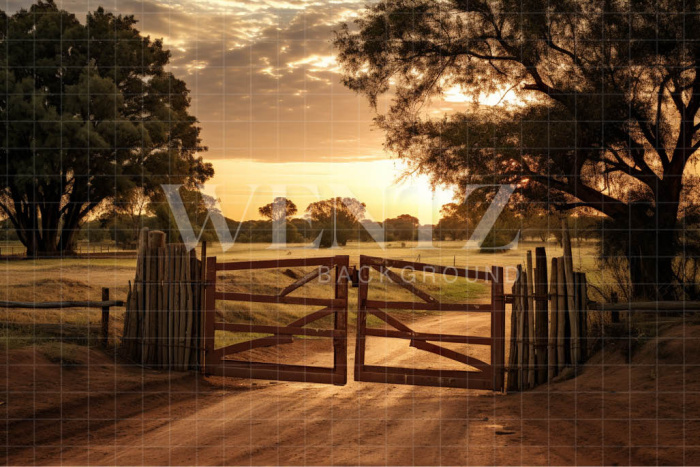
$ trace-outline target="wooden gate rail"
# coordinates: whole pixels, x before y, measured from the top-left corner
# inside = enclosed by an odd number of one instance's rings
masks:
[[[505,299],[502,267],[492,267],[490,272],[365,256],[360,256],[357,335],[355,362],[355,380],[359,381],[453,387],[502,391],[504,387],[505,334]],[[491,336],[471,336],[417,332],[381,309],[398,309],[475,312],[491,313]],[[366,336],[406,339],[410,341],[410,346],[425,351],[474,367],[480,371],[422,369],[369,365],[365,364]],[[400,268],[414,271],[454,276],[489,282],[491,286],[491,302],[486,305],[441,303],[388,268]],[[421,298],[422,302],[368,300],[370,268],[377,270],[401,287]],[[491,364],[486,363],[476,358],[440,346],[432,342],[448,342],[491,346]],[[367,328],[367,314],[376,316],[394,329]]]
[[[208,374],[224,376],[321,383],[343,385],[347,383],[347,309],[349,256],[335,256],[320,258],[253,261],[218,263],[216,257],[207,258],[206,305],[204,315],[204,371]],[[256,348],[273,346],[293,342],[293,336],[307,336],[333,338],[333,367],[326,367],[279,364],[233,360],[230,356]],[[216,322],[216,300],[315,306],[325,307],[304,316],[285,326],[254,325]],[[216,290],[217,272],[296,267],[318,266],[319,268],[304,276],[274,295],[221,292]],[[331,284],[334,288],[334,298],[329,299],[317,298],[291,297],[287,295],[310,282],[320,275],[320,267],[335,268],[334,280]],[[215,334],[217,330],[238,333],[259,333],[271,335],[215,349]],[[334,318],[333,329],[316,329],[304,327],[331,314]]]

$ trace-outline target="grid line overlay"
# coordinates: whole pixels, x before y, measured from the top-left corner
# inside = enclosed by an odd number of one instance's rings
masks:
[[[688,302],[688,310],[666,314],[662,303],[656,310],[590,314],[593,356],[569,375],[527,391],[510,393],[352,381],[359,294],[351,286],[348,299],[348,382],[345,386],[221,377],[159,369],[125,360],[119,351],[125,308],[111,308],[109,346],[99,346],[99,309],[0,309],[2,352],[0,395],[3,459],[6,464],[212,464],[524,464],[700,464],[700,322],[692,305],[699,291],[697,199],[697,138],[692,139],[688,167],[675,174],[635,153],[638,133],[630,130],[622,143],[594,156],[583,129],[596,129],[604,142],[639,109],[630,103],[626,113],[615,113],[619,92],[574,90],[577,76],[545,85],[570,90],[552,99],[575,99],[569,119],[555,106],[526,115],[528,81],[492,90],[487,82],[502,73],[496,59],[475,100],[463,86],[475,85],[477,78],[435,78],[442,92],[397,109],[392,97],[410,88],[400,70],[385,84],[374,109],[348,87],[336,44],[339,26],[385,4],[392,14],[375,14],[377,33],[366,41],[411,48],[387,53],[424,53],[415,37],[449,26],[462,33],[481,26],[455,13],[457,2],[360,2],[169,0],[55,0],[82,24],[99,6],[118,15],[134,15],[140,36],[114,43],[113,76],[129,68],[138,78],[138,90],[111,83],[118,93],[95,91],[108,85],[84,71],[99,65],[71,61],[79,49],[92,58],[95,40],[34,38],[31,61],[10,56],[28,40],[3,37],[2,158],[5,165],[0,259],[6,276],[0,300],[37,302],[99,299],[104,286],[120,301],[131,291],[140,229],[163,230],[172,244],[184,239],[170,201],[157,190],[164,184],[178,184],[200,252],[203,239],[220,262],[293,259],[349,254],[352,266],[361,254],[459,268],[505,267],[507,295],[528,249],[546,245],[548,258],[562,256],[561,205],[588,199],[567,220],[574,239],[574,268],[589,276],[591,301],[635,302],[640,291],[660,303],[677,287],[676,301]],[[371,364],[426,369],[441,368],[448,360],[413,348],[413,341],[369,336],[367,350]],[[227,302],[215,314],[229,323],[283,326],[311,310],[299,304]],[[286,270],[227,272],[218,279],[237,294],[278,294],[311,270],[292,266]],[[276,364],[311,365],[332,363],[333,349],[306,335],[289,343],[252,350],[246,355]],[[401,318],[423,332],[476,335],[490,324],[466,313],[401,310]],[[697,46],[695,37],[661,37],[668,20],[687,13],[689,24],[698,14],[647,5],[648,11],[627,11],[630,40],[639,12],[655,19],[655,35],[628,42],[628,55],[652,43],[658,56],[672,42]],[[465,248],[496,195],[493,187],[507,184],[518,187],[480,249]],[[484,299],[484,290],[466,281],[450,282],[421,278],[432,294],[460,303]],[[161,38],[170,55],[162,74],[149,72],[149,64],[120,66],[128,53],[146,58],[143,37]],[[659,102],[659,115],[679,96],[700,96],[684,79],[698,66],[669,66],[667,97]],[[73,203],[91,207],[73,237],[46,213],[67,213]],[[10,187],[25,183],[32,227],[17,228]],[[295,200],[294,213],[280,217],[288,244],[275,245],[276,198]],[[576,51],[606,46],[622,32],[601,27],[601,37],[575,43]],[[68,237],[72,248],[46,252],[22,239],[22,232],[32,238],[55,237],[53,247]],[[220,208],[235,243],[227,249],[210,218]],[[552,19],[586,3],[537,2]],[[678,198],[651,200],[646,194],[665,190],[671,179],[681,180]],[[362,220],[346,221],[342,198],[359,200]],[[539,11],[497,12],[508,22],[542,16]],[[560,54],[551,46],[533,57],[554,68]],[[215,335],[217,348],[246,340],[219,329]],[[425,197],[431,183],[456,195],[439,207],[437,194]],[[460,40],[447,32],[434,60],[451,60],[444,52]],[[619,196],[628,210],[611,220],[602,215]],[[5,0],[3,7],[8,18],[32,2]],[[524,39],[511,53],[528,54],[543,42]],[[478,176],[456,160],[475,160],[490,168]],[[60,92],[33,84],[54,71]],[[406,293],[389,280],[378,286],[388,298]],[[128,114],[123,108],[141,99],[159,102]],[[434,69],[404,69],[417,83]],[[323,286],[313,281],[309,291],[289,295],[311,299]],[[377,218],[384,241],[374,241],[369,220]],[[213,165],[214,175],[199,174],[198,157]],[[506,306],[506,361],[509,353],[511,308]],[[488,246],[506,244],[518,235],[519,246],[507,252]],[[85,186],[85,197],[71,201],[70,186]],[[587,73],[609,73],[606,61],[587,67]],[[675,224],[662,223],[663,211],[679,210]],[[325,201],[329,215],[314,214],[311,204]],[[199,190],[199,182],[217,186],[213,198]],[[48,27],[40,19],[59,12],[34,14],[34,28]],[[543,164],[569,153],[570,165]],[[410,219],[394,215],[398,202],[407,207]],[[601,116],[584,97],[599,96]],[[57,185],[68,194],[51,198],[46,192]],[[642,90],[639,99],[655,100],[656,90]],[[540,199],[528,198],[539,175]],[[55,46],[58,59],[41,56],[45,48]],[[585,167],[577,165],[580,157],[601,158]],[[470,113],[477,107],[487,109],[481,122]],[[467,344],[453,349],[484,357]],[[664,66],[650,62],[647,73],[663,72]],[[525,2],[494,2],[523,10]],[[673,280],[660,279],[669,263]],[[442,166],[456,175],[434,176]],[[629,272],[641,263],[636,284]],[[668,239],[681,243],[676,250],[666,248]],[[85,174],[73,170],[84,157]],[[467,190],[480,180],[487,190]],[[548,41],[570,43],[565,34]],[[7,77],[26,76],[24,86]],[[273,202],[269,217],[260,209]],[[129,195],[113,197],[126,185]],[[694,113],[689,127],[700,126]]]

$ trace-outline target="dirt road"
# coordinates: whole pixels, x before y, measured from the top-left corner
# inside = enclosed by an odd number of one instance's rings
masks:
[[[49,363],[36,351],[10,352],[2,387],[10,388],[6,396],[7,462],[11,464],[470,464],[581,464],[700,463],[700,451],[689,438],[699,431],[690,414],[700,413],[697,398],[684,398],[680,409],[677,395],[659,395],[659,387],[685,387],[687,392],[699,389],[698,364],[692,373],[657,365],[653,381],[648,370],[626,365],[622,358],[610,355],[604,360],[593,360],[581,377],[521,394],[497,395],[487,392],[350,382],[343,387],[306,384],[200,378],[196,375],[171,375],[113,364],[110,358],[96,351],[87,352],[85,364],[69,367]],[[415,363],[422,357],[409,353],[406,341],[386,339],[386,359],[395,365]],[[309,355],[312,364],[326,356],[321,353]],[[691,331],[700,343],[700,326]],[[699,357],[687,354],[688,361],[693,362]]]

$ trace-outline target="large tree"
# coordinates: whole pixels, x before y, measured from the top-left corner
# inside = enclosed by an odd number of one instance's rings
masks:
[[[314,235],[322,234],[319,245],[322,249],[337,246],[345,246],[349,238],[355,237],[359,239],[359,233],[360,223],[364,218],[366,211],[366,205],[355,198],[344,197],[336,197],[308,204],[305,214],[312,224],[313,229],[318,233]]]
[[[258,209],[260,215],[274,222],[279,222],[291,217],[297,213],[298,209],[294,202],[284,197],[276,197],[273,202],[263,206]]]
[[[13,224],[29,255],[58,253],[71,250],[81,223],[99,206],[116,199],[124,199],[123,193],[140,188],[155,201],[163,201],[160,183],[180,183],[192,188],[213,175],[212,165],[204,163],[197,153],[203,151],[196,118],[188,113],[190,98],[186,84],[166,70],[170,55],[161,41],[141,36],[133,16],[116,16],[99,8],[82,23],[72,14],[57,7],[52,0],[41,1],[10,16],[0,11],[0,161],[4,173],[0,185],[0,208]]]
[[[387,0],[368,7],[353,27],[342,26],[336,41],[346,86],[366,95],[378,111],[377,124],[387,132],[387,146],[408,162],[411,170],[430,174],[436,183],[455,184],[463,188],[470,184],[516,184],[521,197],[565,209],[587,207],[607,217],[607,232],[625,241],[619,250],[628,257],[636,294],[669,297],[675,293],[673,262],[679,250],[679,219],[687,202],[687,180],[694,175],[689,168],[700,146],[698,115],[700,108],[700,52],[698,3],[679,0],[558,0]],[[449,88],[474,96],[505,92],[511,104],[487,111],[477,105],[434,118],[430,101]],[[390,100],[384,112],[377,104],[384,94]]]
[[[410,241],[417,240],[418,234],[418,230],[420,226],[420,221],[415,217],[407,214],[403,214],[393,218],[388,218],[384,220],[383,224],[385,231],[385,235],[386,241]]]

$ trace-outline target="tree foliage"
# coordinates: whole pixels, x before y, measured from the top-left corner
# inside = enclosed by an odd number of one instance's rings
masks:
[[[5,170],[1,185],[0,208],[10,219],[30,254],[71,250],[81,222],[100,205],[140,187],[154,202],[163,201],[160,183],[181,183],[191,187],[213,176],[212,165],[204,163],[198,153],[207,149],[201,145],[196,117],[189,114],[190,97],[186,84],[165,70],[171,56],[160,41],[140,35],[133,16],[116,16],[100,8],[89,14],[82,25],[72,13],[59,9],[53,1],[41,1],[10,16],[0,12],[0,161]]]
[[[472,221],[468,207],[464,204],[454,203],[449,203],[442,206],[440,211],[441,217],[436,227],[436,232],[438,240],[468,240]]]
[[[280,221],[293,216],[297,213],[297,207],[293,201],[283,197],[278,197],[273,200],[273,202],[259,208],[258,210],[260,215],[272,221]]]
[[[697,121],[700,104],[700,43],[694,40],[700,25],[697,3],[678,0],[632,0],[623,2],[584,0],[545,1],[541,0],[386,0],[368,7],[352,28],[346,25],[338,33],[336,41],[346,86],[367,96],[378,112],[377,124],[386,131],[386,146],[408,162],[410,171],[429,174],[435,184],[455,184],[463,189],[470,184],[515,184],[521,197],[560,209],[587,207],[607,216],[629,241],[622,247],[627,256],[638,260],[631,270],[638,296],[648,289],[641,284],[656,284],[662,297],[672,294],[667,286],[674,281],[672,262],[678,250],[675,232],[681,210],[689,195],[682,182],[693,175],[689,169],[700,145],[700,125]],[[430,106],[448,89],[456,89],[475,98],[493,93],[510,93],[514,104],[492,108],[476,105],[435,118]],[[377,104],[383,95],[391,101],[384,113]],[[641,238],[629,234],[640,229],[649,234]]]
[[[420,223],[416,217],[407,214],[403,214],[393,218],[389,218],[385,220],[383,224],[385,231],[385,235],[386,241],[413,241],[418,239],[418,230]]]
[[[344,246],[347,242],[349,238],[357,237],[358,229],[360,225],[360,221],[364,218],[366,210],[366,205],[354,198],[349,198],[338,197],[311,203],[306,209],[306,215],[311,221],[315,231],[322,234],[320,244],[320,246],[326,248],[334,246]]]

